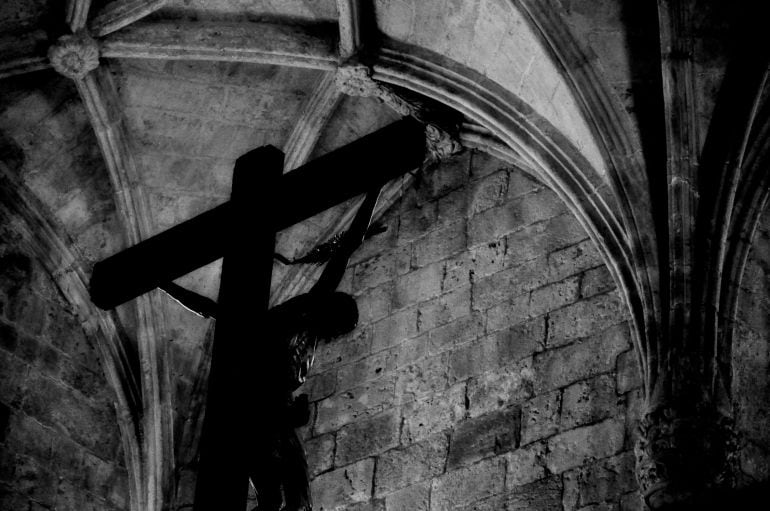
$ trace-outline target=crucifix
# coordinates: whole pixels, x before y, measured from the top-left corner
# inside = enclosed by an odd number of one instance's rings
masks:
[[[349,296],[334,292],[352,252],[361,242],[382,185],[422,165],[425,153],[424,127],[413,119],[405,118],[284,175],[282,152],[268,145],[247,153],[236,160],[230,201],[95,264],[90,284],[91,300],[102,309],[110,309],[160,286],[191,308],[202,307],[217,318],[195,496],[195,511],[244,511],[250,475],[258,490],[259,510],[308,510],[310,502],[303,502],[302,488],[286,488],[289,467],[275,466],[282,453],[296,452],[298,441],[285,428],[300,422],[301,406],[291,400],[291,367],[303,366],[308,350],[301,347],[352,328],[355,304]],[[269,310],[268,306],[276,232],[363,193],[367,195],[351,227],[311,292],[297,297]],[[221,257],[223,261],[219,297],[216,304],[171,284],[173,280]],[[295,346],[287,348],[286,322],[297,320],[297,313],[304,314],[301,320],[315,328],[314,339],[290,337]],[[349,312],[340,314],[340,321],[325,326],[321,320],[346,308]]]

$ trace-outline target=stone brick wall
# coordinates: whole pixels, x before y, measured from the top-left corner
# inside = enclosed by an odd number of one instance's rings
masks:
[[[86,336],[78,320],[65,303],[54,283],[40,265],[17,247],[12,233],[0,227],[0,510],[115,510],[128,508],[127,474],[123,464],[112,391],[105,381],[93,340]]]
[[[640,384],[625,311],[608,271],[582,228],[551,191],[524,174],[482,154],[468,152],[436,169],[385,218],[387,232],[368,241],[356,254],[343,286],[357,297],[361,318],[358,328],[350,335],[321,347],[305,389],[314,405],[312,422],[304,431],[317,510],[515,510],[640,509],[633,472],[632,431],[641,403]]]

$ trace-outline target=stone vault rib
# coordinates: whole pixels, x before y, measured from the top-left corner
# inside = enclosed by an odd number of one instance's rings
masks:
[[[302,165],[307,161],[327,123],[337,108],[342,96],[335,84],[335,72],[329,72],[324,75],[305,104],[301,113],[284,147],[285,158],[284,165],[284,171],[290,171]]]
[[[135,58],[177,60],[205,60],[269,64],[318,69],[330,71],[336,69],[337,57],[335,46],[335,34],[331,31],[320,30],[311,32],[301,27],[273,23],[257,22],[224,23],[218,22],[181,22],[137,22],[124,30],[110,35],[102,41],[101,55],[110,58]]]
[[[657,328],[660,321],[657,245],[655,235],[655,224],[649,204],[649,185],[641,152],[641,143],[636,137],[627,113],[598,66],[597,57],[584,50],[570,31],[561,15],[561,8],[552,1],[515,0],[514,4],[524,14],[559,68],[589,126],[606,163],[612,189],[612,199],[615,203],[632,247],[637,292],[640,296],[644,319],[643,330],[639,334],[642,345],[639,353],[645,387],[649,380],[647,356],[654,356]]]
[[[49,57],[53,66],[58,72],[74,81],[94,131],[108,170],[118,213],[129,244],[135,244],[151,233],[150,207],[141,187],[125,130],[118,94],[109,71],[99,66],[98,44],[84,33],[63,37],[49,51]],[[143,440],[141,466],[133,469],[142,471],[141,487],[131,500],[132,509],[154,511],[162,509],[164,495],[169,491],[173,469],[173,423],[170,385],[167,360],[167,344],[159,341],[164,338],[165,320],[159,291],[140,296],[136,301],[137,319],[137,335],[141,372],[140,377],[143,413],[139,425]]]
[[[101,37],[107,35],[139,20],[161,8],[166,4],[168,0],[116,0],[104,6],[93,18],[89,26],[90,31],[94,36]]]
[[[66,22],[73,33],[77,32],[85,28],[91,4],[91,0],[67,0],[66,9]]]

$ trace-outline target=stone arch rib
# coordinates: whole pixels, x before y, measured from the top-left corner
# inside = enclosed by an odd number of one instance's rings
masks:
[[[630,247],[635,274],[640,286],[640,299],[645,310],[644,336],[650,347],[648,357],[656,357],[659,330],[662,320],[659,293],[659,264],[655,222],[650,207],[650,188],[641,151],[641,143],[634,135],[634,130],[630,120],[619,100],[600,70],[597,57],[584,49],[567,27],[560,13],[560,7],[548,0],[510,0],[526,18],[559,69],[590,128],[605,161],[614,203]],[[654,373],[656,362],[649,360],[648,370]],[[649,382],[655,375],[647,373],[645,380]]]
[[[558,130],[543,119],[518,97],[478,73],[436,54],[389,40],[383,46],[375,61],[373,79],[409,89],[454,108],[482,126],[527,161],[540,178],[556,192],[583,226],[599,249],[630,310],[635,342],[645,382],[649,381],[648,360],[650,352],[646,329],[651,320],[650,312],[645,300],[646,285],[635,270],[638,247],[629,244],[618,213],[608,205],[606,184],[574,146]]]
[[[715,348],[719,374],[724,378],[726,390],[731,391],[731,353],[738,309],[739,294],[754,236],[762,215],[770,200],[770,103],[768,101],[759,117],[754,122],[756,135],[744,153],[741,183],[738,185],[734,202],[737,206],[733,212],[728,235],[728,248],[724,258],[726,266],[721,277],[722,283],[718,300],[718,313],[716,318],[719,323]],[[712,386],[718,385],[717,374],[714,374]]]

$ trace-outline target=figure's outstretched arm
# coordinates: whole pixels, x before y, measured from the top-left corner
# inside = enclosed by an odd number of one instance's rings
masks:
[[[200,316],[207,318],[216,318],[217,303],[206,297],[182,287],[172,282],[170,282],[158,287],[183,306],[192,312]]]
[[[319,279],[309,293],[326,293],[335,291],[342,279],[349,260],[354,251],[360,246],[365,239],[382,186],[368,192],[355,217],[350,227],[344,235],[342,244],[327,263]]]

